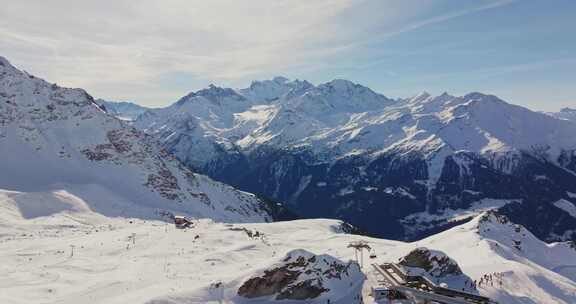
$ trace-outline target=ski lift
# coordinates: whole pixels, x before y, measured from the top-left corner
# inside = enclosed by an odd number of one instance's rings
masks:
[[[370,256],[368,256],[372,259],[375,259],[377,256],[373,248],[370,253]]]

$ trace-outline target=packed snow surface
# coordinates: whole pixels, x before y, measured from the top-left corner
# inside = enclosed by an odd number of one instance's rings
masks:
[[[252,302],[238,297],[237,292],[243,282],[282,262],[286,254],[296,249],[346,262],[354,257],[353,251],[346,246],[352,241],[365,240],[374,250],[377,259],[365,259],[364,272],[368,276],[363,291],[365,302],[371,304],[368,292],[371,283],[378,282],[368,263],[396,262],[415,248],[425,247],[442,252],[458,263],[466,278],[476,280],[486,274],[503,273],[502,285],[478,287],[478,292],[502,303],[576,303],[576,284],[573,279],[576,256],[576,249],[568,243],[545,244],[537,239],[528,231],[492,214],[484,214],[465,224],[415,243],[407,243],[377,239],[343,233],[339,221],[323,219],[253,224],[229,224],[203,220],[196,220],[193,228],[182,230],[164,222],[116,217],[111,218],[87,211],[78,212],[70,209],[81,209],[83,204],[63,192],[50,194],[63,202],[62,211],[48,215],[25,219],[32,210],[24,204],[16,204],[14,199],[25,194],[3,191],[1,196],[0,233],[0,302],[5,303],[194,303],[260,303],[256,297]],[[348,297],[353,300],[359,289],[338,288],[327,294],[335,301]],[[29,205],[37,201],[39,214],[48,202],[40,202],[42,195],[30,193],[24,200]],[[457,288],[465,283],[447,277],[445,284]],[[302,303],[295,301],[278,303]]]

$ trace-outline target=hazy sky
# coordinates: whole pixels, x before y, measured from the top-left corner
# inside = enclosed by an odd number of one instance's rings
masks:
[[[132,100],[147,106],[159,106],[171,103],[186,93],[213,83],[220,86],[245,87],[254,79],[265,79],[278,75],[309,80],[318,83],[337,78],[345,78],[365,85],[390,97],[407,97],[425,90],[436,95],[445,91],[458,95],[473,91],[496,94],[507,101],[539,110],[555,110],[565,106],[576,107],[576,0],[231,0],[57,0],[43,1],[21,0],[0,0],[0,54],[22,69],[61,85],[84,88],[94,96],[112,100]]]

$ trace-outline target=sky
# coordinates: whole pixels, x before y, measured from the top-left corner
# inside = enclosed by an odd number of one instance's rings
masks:
[[[236,88],[246,87],[252,81],[281,75],[293,79],[305,79],[317,84],[341,77],[365,85],[391,98],[409,97],[424,91],[434,94],[448,93],[460,95],[475,91],[497,95],[506,101],[536,110],[555,111],[563,107],[576,107],[576,1],[572,0],[219,0],[56,0],[46,1],[24,0],[0,0],[0,54],[19,68],[63,86],[84,88],[96,98],[133,101],[143,105],[156,107],[171,104],[183,95],[211,84]]]

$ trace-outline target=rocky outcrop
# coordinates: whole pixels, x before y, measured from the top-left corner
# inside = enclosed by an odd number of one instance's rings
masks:
[[[430,277],[440,278],[452,275],[461,275],[463,272],[455,261],[442,252],[422,247],[414,250],[400,260],[399,264],[409,268],[409,269],[414,268],[425,271]]]
[[[327,255],[318,255],[302,250],[292,250],[279,263],[244,281],[238,290],[238,295],[245,298],[254,298],[267,297],[271,300],[281,300],[285,299],[298,300],[309,300],[342,292],[342,287],[347,288],[361,284],[365,277],[361,272],[358,265],[354,263],[346,263]]]

